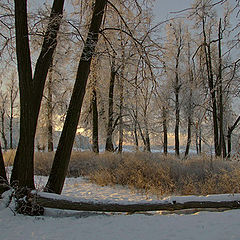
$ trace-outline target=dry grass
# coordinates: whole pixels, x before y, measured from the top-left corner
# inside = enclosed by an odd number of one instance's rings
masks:
[[[191,194],[200,195],[227,193],[236,193],[240,192],[240,164],[236,162],[223,161],[218,159],[212,160],[207,156],[196,157],[185,160],[181,160],[177,159],[173,156],[166,156],[159,154],[135,153],[114,154],[106,153],[98,155],[90,152],[73,152],[71,158],[68,173],[69,177],[87,176],[93,182],[102,186],[119,184],[141,192],[145,194],[154,194],[160,197],[173,194],[187,195]],[[53,158],[53,153],[35,153],[35,174],[49,176]],[[13,162],[14,152],[8,152],[4,154],[5,162],[8,166]]]

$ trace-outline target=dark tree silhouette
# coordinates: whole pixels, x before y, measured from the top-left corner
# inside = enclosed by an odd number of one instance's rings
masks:
[[[67,172],[68,167],[75,136],[80,116],[82,104],[86,89],[87,80],[89,75],[91,62],[98,40],[100,27],[101,25],[105,7],[107,3],[107,0],[96,0],[94,7],[93,13],[87,39],[85,42],[83,50],[78,67],[77,74],[74,86],[73,91],[64,125],[57,149],[54,160],[53,164],[47,184],[44,191],[52,192],[60,194],[62,190]]]
[[[20,98],[20,138],[14,162],[11,179],[11,183],[15,182],[20,186],[34,188],[34,173],[33,169],[34,149],[34,141],[38,117],[45,83],[48,71],[52,61],[52,56],[57,44],[57,36],[61,21],[63,10],[64,0],[54,0],[49,22],[44,38],[42,48],[35,67],[34,77],[32,74],[32,69],[28,33],[27,10],[27,0],[15,0],[15,17],[16,39],[16,44],[17,62],[19,82]]]

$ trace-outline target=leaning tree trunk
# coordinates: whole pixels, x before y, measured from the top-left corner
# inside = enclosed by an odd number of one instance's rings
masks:
[[[57,36],[60,26],[63,10],[64,0],[54,0],[48,26],[44,38],[41,51],[36,63],[34,75],[32,78],[32,72],[29,42],[27,16],[27,0],[15,0],[15,17],[16,39],[16,48],[19,80],[20,98],[20,135],[19,142],[14,162],[11,179],[11,183],[15,183],[19,186],[34,188],[33,162],[34,156],[34,142],[39,112],[45,83],[49,67],[52,61],[52,56],[57,44]]]
[[[94,54],[96,45],[98,41],[99,31],[101,25],[104,12],[107,0],[96,0],[87,39],[85,43],[78,67],[76,79],[66,118],[62,132],[57,149],[48,181],[44,191],[52,192],[60,194],[62,190],[67,172],[68,167],[71,153],[78,124],[81,111],[82,104],[86,89],[87,80],[89,75],[91,62],[93,54]]]
[[[116,74],[115,63],[115,56],[113,56],[112,64],[111,69],[111,73],[109,89],[108,107],[108,117],[107,134],[105,150],[111,152],[115,151],[114,150],[113,141],[112,143],[113,125],[113,108],[114,90]]]

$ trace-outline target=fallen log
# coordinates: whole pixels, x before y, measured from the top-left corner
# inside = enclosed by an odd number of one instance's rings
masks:
[[[48,208],[52,208],[68,210],[84,211],[117,212],[127,212],[132,213],[136,212],[157,211],[173,211],[187,209],[212,209],[210,208],[219,209],[240,209],[240,197],[238,201],[237,199],[231,200],[217,201],[208,200],[206,201],[201,201],[193,200],[195,201],[178,202],[174,200],[172,201],[160,201],[133,203],[124,203],[106,202],[92,201],[76,199],[71,198],[54,194],[43,193],[39,193],[33,192],[28,200],[33,201],[43,207]]]

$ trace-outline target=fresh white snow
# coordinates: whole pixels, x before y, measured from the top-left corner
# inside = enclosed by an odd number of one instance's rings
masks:
[[[163,215],[162,212],[151,212],[151,214],[135,214],[131,215],[123,214],[96,213],[65,211],[51,209],[47,209],[44,217],[33,217],[18,215],[14,215],[10,208],[3,208],[4,203],[2,199],[0,202],[0,240],[79,240],[149,240],[183,240],[221,240],[240,239],[240,210],[234,210],[222,212],[205,212],[193,213],[184,210],[184,214],[171,214]],[[67,197],[81,198],[81,200],[88,200],[126,203],[124,202],[157,201],[154,197],[150,198],[140,194],[134,194],[128,189],[118,186],[114,188],[108,187],[101,187],[93,184],[82,178],[71,178],[66,180],[63,192]],[[161,200],[168,201],[176,200],[177,202],[206,200],[210,200],[214,201],[239,199],[239,195],[231,195],[223,195],[195,197],[196,196],[178,197],[170,197]],[[47,178],[43,177],[36,177],[36,184],[40,189],[45,183]]]

